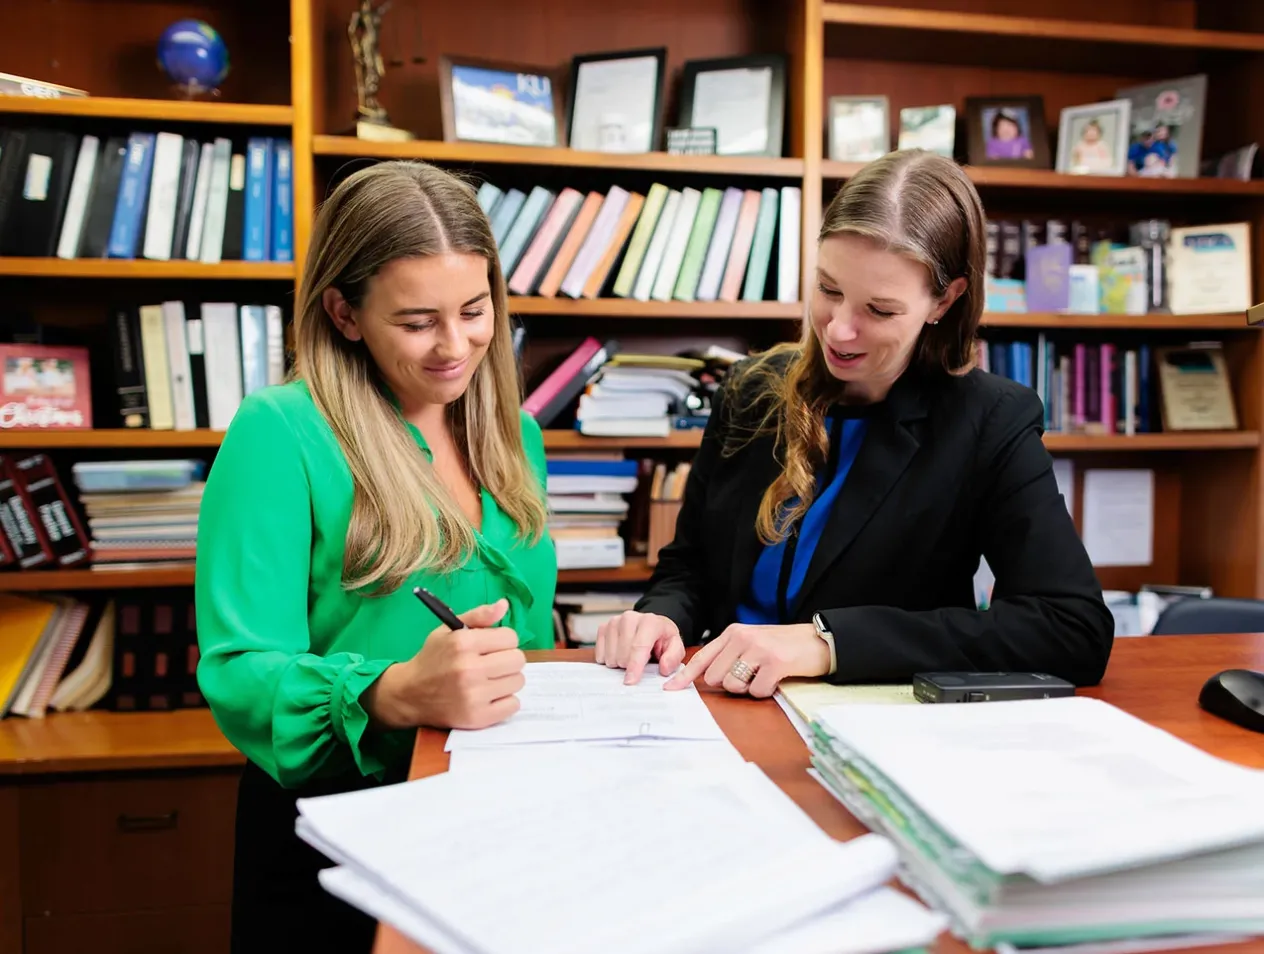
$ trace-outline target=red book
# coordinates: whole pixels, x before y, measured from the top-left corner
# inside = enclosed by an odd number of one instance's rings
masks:
[[[82,347],[23,344],[0,344],[0,430],[47,430],[90,429],[92,425],[91,387],[88,349]]]

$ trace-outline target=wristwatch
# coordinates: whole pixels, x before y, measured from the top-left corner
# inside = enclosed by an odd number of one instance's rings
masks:
[[[820,613],[815,613],[812,618],[812,622],[816,635],[824,641],[829,649],[829,667],[828,674],[832,675],[836,672],[837,664],[835,641],[834,635]]]

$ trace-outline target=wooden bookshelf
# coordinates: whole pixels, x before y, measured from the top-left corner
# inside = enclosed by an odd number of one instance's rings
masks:
[[[1231,431],[1227,432],[1169,432],[1138,434],[1130,436],[1117,434],[1105,435],[1049,433],[1042,438],[1050,453],[1087,452],[1197,451],[1257,449],[1261,446],[1260,435],[1258,431]]]
[[[290,105],[276,105],[199,101],[167,100],[115,97],[95,97],[44,99],[34,97],[0,96],[0,113],[57,116],[74,116],[107,119],[138,120],[161,122],[186,122],[270,126],[288,126],[293,122],[294,110]]]
[[[917,32],[947,34],[940,39],[948,43],[961,42],[964,36],[1005,37],[1022,39],[1076,41],[1206,51],[1264,52],[1264,35],[1237,32],[1143,25],[1102,21],[1077,21],[1045,16],[1013,16],[964,11],[943,11],[852,3],[826,2],[821,5],[824,24],[852,27],[877,27],[898,30],[910,35]]]
[[[432,162],[483,165],[557,166],[578,168],[690,174],[716,176],[751,176],[794,179],[802,176],[805,168],[802,159],[753,157],[677,155],[661,152],[619,154],[556,148],[477,143],[432,141],[378,142],[343,136],[317,135],[312,140],[313,155],[389,159],[418,159]]]
[[[102,590],[192,586],[194,582],[194,569],[192,565],[181,565],[136,569],[115,569],[103,568],[16,571],[0,574],[0,592],[20,592]]]
[[[297,271],[294,263],[232,261],[216,263],[207,263],[182,260],[161,261],[141,259],[77,259],[0,257],[0,276],[68,278],[214,280],[294,280]]]
[[[573,430],[558,430],[543,430],[545,451],[578,451],[624,449],[696,449],[701,443],[702,429],[673,430],[667,437],[590,437]]]
[[[1216,330],[1259,331],[1255,327],[1248,324],[1245,313],[1183,315],[1161,314],[1132,315],[1114,314],[1005,313],[986,313],[982,319],[982,328],[1018,328],[1044,330],[1072,330],[1195,331]]]
[[[209,709],[200,708],[158,712],[117,712],[96,710],[63,713],[51,712],[43,719],[6,718],[0,721],[0,776],[131,770],[181,769],[244,764],[244,756],[222,735]]]
[[[220,445],[224,432],[205,429],[179,431],[139,429],[93,429],[54,431],[22,430],[0,431],[0,449],[114,449],[129,451],[150,448],[214,448]]]
[[[650,578],[652,571],[644,558],[628,558],[623,566],[614,568],[567,569],[559,571],[558,584],[603,584],[644,582]]]
[[[620,298],[577,299],[532,297],[509,297],[509,308],[512,313],[520,315],[536,315],[693,320],[787,319],[796,320],[802,316],[804,305],[799,302],[786,303],[771,301],[747,302],[691,301],[644,301]]]
[[[972,166],[967,164],[964,169],[973,183],[982,190],[1008,190],[1104,192],[1150,201],[1162,196],[1251,197],[1264,197],[1264,180],[1243,181],[1208,177],[1163,179],[1066,174],[1044,169]],[[861,167],[859,163],[824,160],[821,164],[821,177],[828,181],[845,180],[855,175]]]

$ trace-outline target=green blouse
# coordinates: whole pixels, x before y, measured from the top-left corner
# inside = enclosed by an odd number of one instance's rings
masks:
[[[487,490],[482,489],[482,525],[476,553],[463,568],[445,575],[421,571],[388,597],[368,597],[346,591],[341,584],[345,539],[353,502],[353,481],[344,453],[302,381],[260,389],[245,398],[227,431],[206,483],[199,518],[195,594],[200,655],[197,680],[222,731],[247,757],[287,787],[354,770],[381,779],[406,764],[413,732],[373,732],[359,697],[390,664],[412,658],[440,622],[411,592],[422,584],[459,613],[505,596],[510,604],[502,625],[516,629],[523,650],[553,646],[552,609],[557,577],[555,548],[548,536],[529,546]],[[542,433],[532,417],[522,414],[522,431],[526,454],[544,492],[546,472]],[[431,454],[417,428],[406,424],[425,454]]]

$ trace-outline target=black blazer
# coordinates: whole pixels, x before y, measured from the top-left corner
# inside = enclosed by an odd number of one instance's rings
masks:
[[[819,610],[836,637],[838,682],[905,681],[921,670],[1040,671],[1086,686],[1100,682],[1112,647],[1114,626],[1094,571],[1054,479],[1051,459],[1042,442],[1043,412],[1037,393],[1005,378],[976,370],[962,376],[933,378],[911,371],[902,376],[870,417],[869,428],[784,623],[807,623]],[[719,393],[688,479],[673,542],[663,548],[646,593],[635,608],[672,618],[688,645],[719,634],[734,621],[761,549],[754,527],[761,496],[780,470],[771,435],[753,439],[731,457],[720,456],[725,442],[750,433],[752,395]],[[997,577],[989,610],[977,611],[972,581],[982,554]]]

